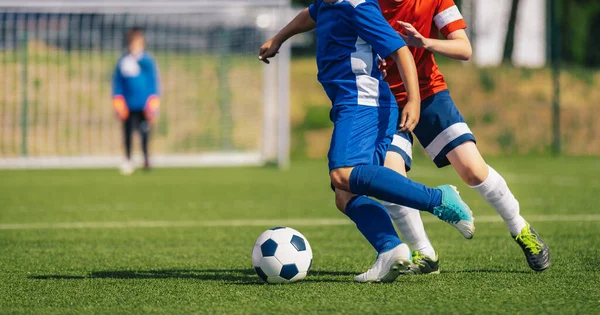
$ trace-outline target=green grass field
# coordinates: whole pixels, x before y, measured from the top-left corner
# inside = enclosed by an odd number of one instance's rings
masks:
[[[411,176],[430,185],[454,182],[475,211],[477,230],[474,240],[466,241],[452,228],[424,213],[430,237],[440,256],[442,273],[437,275],[402,277],[392,284],[364,285],[352,283],[353,276],[367,269],[375,258],[374,252],[349,221],[334,208],[324,161],[297,161],[285,172],[270,168],[182,169],[160,169],[127,177],[120,176],[116,170],[0,171],[0,313],[64,314],[69,313],[470,313],[597,313],[600,308],[600,207],[598,203],[600,158],[491,158],[490,163],[505,176],[521,203],[522,212],[549,244],[553,257],[553,267],[541,274],[529,270],[521,252],[493,211],[460,181],[451,169],[437,170],[421,158]],[[255,239],[262,231],[276,225],[288,225],[301,231],[311,243],[314,255],[313,268],[304,282],[288,285],[268,285],[261,283],[252,270],[250,253]]]

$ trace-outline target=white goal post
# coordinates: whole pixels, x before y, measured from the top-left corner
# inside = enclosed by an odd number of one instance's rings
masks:
[[[147,41],[147,50],[156,57],[161,79],[161,113],[152,131],[151,152],[153,165],[159,167],[259,165],[274,163],[285,169],[289,163],[290,141],[289,93],[290,83],[290,46],[285,44],[269,66],[257,61],[258,48],[293,16],[290,0],[218,1],[199,0],[151,1],[133,0],[103,0],[19,1],[5,0],[0,3],[0,168],[51,168],[114,167],[123,161],[121,125],[115,118],[111,106],[111,76],[118,58],[124,51],[124,34],[132,26],[143,28]],[[137,136],[134,141],[134,157],[140,151]]]

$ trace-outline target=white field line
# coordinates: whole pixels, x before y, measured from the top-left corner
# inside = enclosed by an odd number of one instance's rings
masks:
[[[96,222],[80,222],[13,224],[0,224],[0,230],[21,230],[44,229],[100,229],[123,228],[165,228],[188,227],[243,227],[262,226],[266,227],[281,226],[332,226],[349,225],[353,224],[350,220],[345,218],[319,219],[314,218],[312,219],[286,219],[252,220],[217,220],[195,221],[118,221]],[[600,222],[600,214],[592,214],[590,215],[539,215],[527,216],[526,219],[530,222]],[[502,219],[498,216],[476,216],[475,223],[483,223],[502,222]],[[435,218],[427,215],[422,221],[429,222],[440,222]]]

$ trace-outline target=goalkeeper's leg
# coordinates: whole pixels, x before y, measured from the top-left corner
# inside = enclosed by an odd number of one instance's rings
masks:
[[[142,149],[144,157],[144,169],[148,170],[150,169],[149,148],[149,144],[151,129],[151,125],[144,114],[142,113],[140,116],[141,123],[140,121],[139,129],[141,138]]]
[[[124,175],[130,175],[134,170],[133,165],[131,161],[132,143],[132,139],[134,126],[134,117],[130,114],[123,122],[123,139],[125,154],[125,160],[121,166],[121,173]]]

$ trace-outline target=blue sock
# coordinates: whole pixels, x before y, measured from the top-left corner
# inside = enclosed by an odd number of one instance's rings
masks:
[[[345,214],[354,222],[359,230],[375,249],[379,254],[390,250],[402,243],[397,234],[394,228],[390,217],[386,209],[380,203],[365,196],[354,196],[348,203],[345,210]]]
[[[355,166],[350,176],[350,189],[352,193],[359,195],[365,195],[374,197],[386,201],[420,210],[432,212],[433,208],[441,204],[442,196],[440,189],[429,188],[422,184],[413,181],[390,169],[381,166],[371,165]]]

